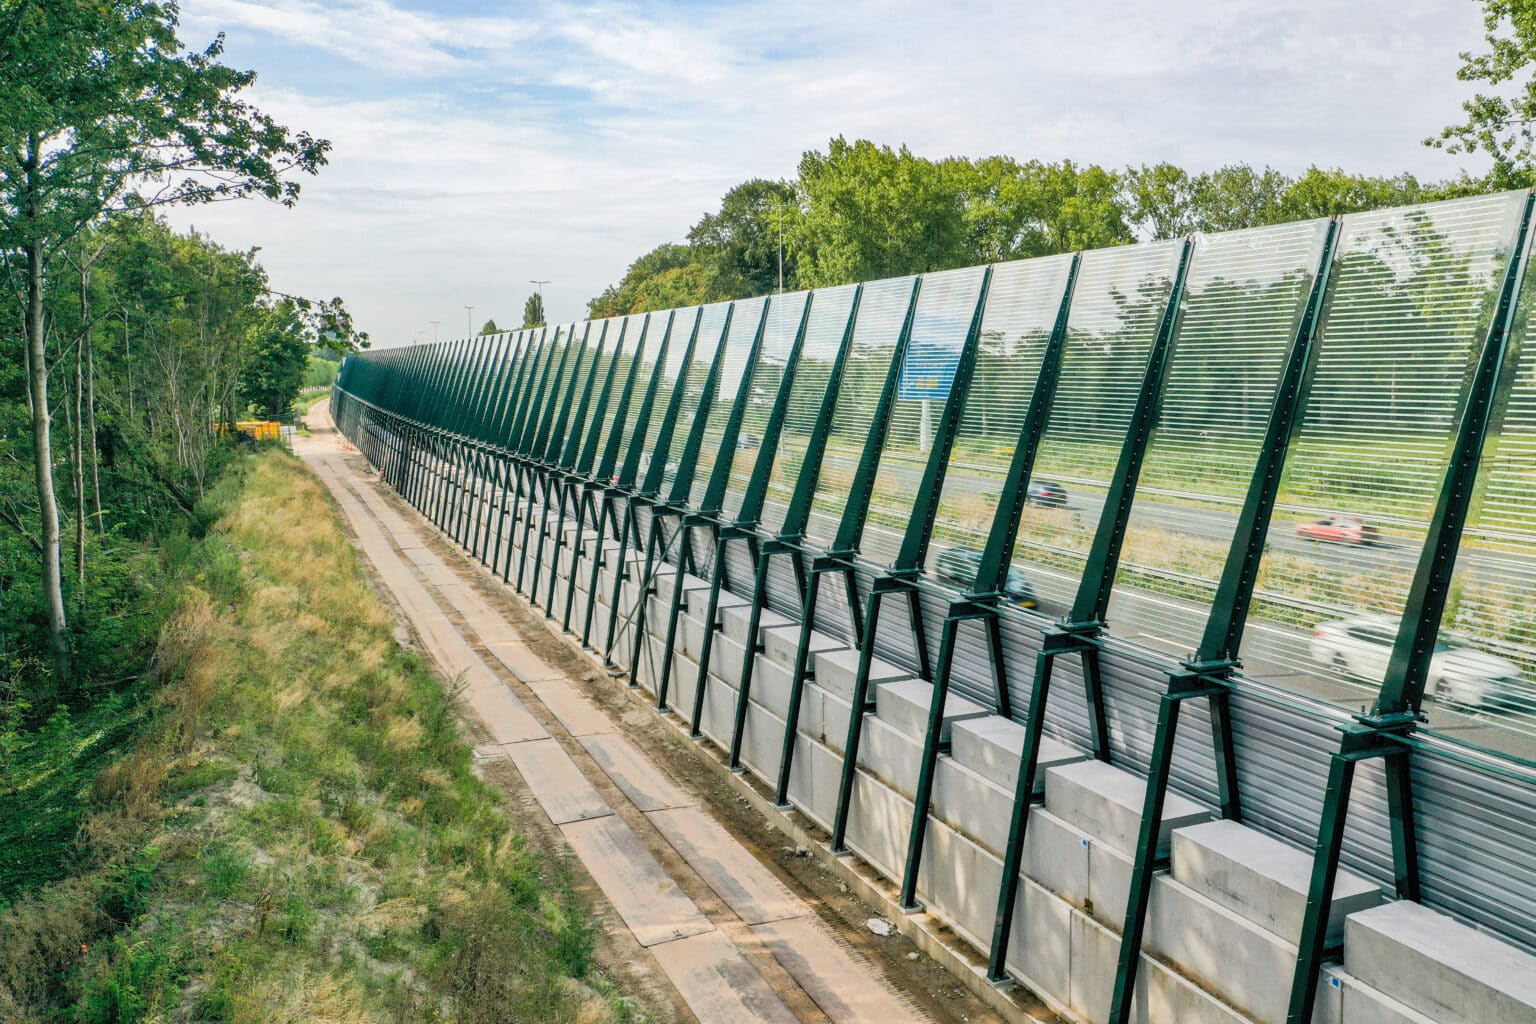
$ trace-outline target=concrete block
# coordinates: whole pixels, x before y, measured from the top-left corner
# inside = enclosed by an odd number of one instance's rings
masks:
[[[723,609],[721,613],[722,626],[727,636],[743,647],[747,644],[747,631],[749,616],[749,608],[744,604]],[[758,642],[761,642],[764,631],[789,624],[791,620],[784,616],[769,609],[765,609],[760,613]]]
[[[1324,968],[1313,1024],[1437,1024],[1437,1022],[1356,979],[1338,967]],[[1324,1010],[1337,1015],[1329,1019],[1322,1014]]]
[[[1143,949],[1177,966],[1183,974],[1262,1024],[1285,1024],[1297,947],[1194,891],[1168,875],[1154,877]]]
[[[1088,900],[1084,909],[1098,920],[1117,932],[1122,928],[1126,912],[1133,865],[1132,857],[1107,843],[1090,836],[1087,843],[1089,874]]]
[[[830,828],[835,810],[842,759],[825,746],[800,735],[796,742],[796,750],[790,773],[789,797],[792,804],[824,828]]]
[[[989,853],[943,823],[930,820],[919,874],[918,895],[925,908],[943,918],[957,931],[981,949],[986,949],[995,920],[997,900],[1002,874],[1001,859]]]
[[[1142,954],[1130,1017],[1133,1024],[1252,1024],[1235,1011],[1148,955]],[[1089,1024],[1103,1024],[1107,1020],[1119,953],[1120,937],[1080,912],[1072,911],[1070,1008]]]
[[[1312,855],[1235,822],[1218,820],[1177,829],[1172,835],[1172,874],[1177,880],[1293,944],[1299,942],[1312,870]],[[1330,944],[1341,942],[1346,915],[1378,905],[1382,899],[1379,887],[1341,868],[1338,872],[1327,938]]]
[[[1090,880],[1090,837],[1050,813],[1043,807],[1037,806],[1031,811],[1021,863],[1021,873],[1075,908],[1082,909],[1089,902]]]
[[[908,800],[863,770],[856,772],[850,803],[847,843],[868,863],[894,882],[899,882],[907,851],[913,804]]]
[[[955,723],[951,730],[952,755],[956,761],[1012,793],[1016,789],[1018,772],[1027,729],[1022,724],[994,714]],[[1047,737],[1042,737],[1037,766],[1037,791],[1043,791],[1045,774],[1049,768],[1086,759],[1086,755],[1069,745]]]
[[[801,630],[799,622],[763,631],[764,654],[787,670],[793,670],[797,656]],[[846,649],[846,644],[840,640],[812,630],[807,639],[807,649],[812,660],[818,652]],[[808,671],[814,662],[808,659]]]
[[[948,756],[940,756],[937,760],[932,800],[932,809],[934,816],[960,831],[995,855],[1001,856],[1005,848],[1011,820],[1013,792],[1005,790]]]
[[[709,596],[709,588],[705,587],[700,589],[690,589],[684,592],[684,606],[689,614],[702,621],[708,610]],[[749,604],[747,599],[736,595],[722,586],[717,598],[716,624],[719,625],[721,620],[720,610],[729,607],[743,607]]]
[[[670,608],[677,582],[676,566],[664,566],[655,574],[654,581],[655,592],[662,600],[665,607]],[[707,580],[685,573],[683,577],[683,588],[685,593],[702,590],[707,594],[710,584]]]
[[[860,654],[856,650],[844,648],[819,653],[811,660],[817,684],[830,693],[840,696],[843,701],[852,702],[855,682]],[[912,678],[914,674],[875,657],[871,662],[869,677],[870,692],[880,684]]]
[[[766,784],[775,786],[781,756],[785,726],[783,718],[774,715],[753,701],[749,701],[743,728],[741,753],[742,761]]]
[[[835,753],[840,756],[844,750],[851,716],[851,707],[847,700],[839,694],[822,690],[822,724],[821,733],[822,741]],[[866,712],[866,717],[874,717]]]
[[[1421,905],[1406,901],[1397,901],[1351,915],[1345,922],[1345,970],[1363,983],[1394,996],[1402,1004],[1434,1020],[1452,1024],[1500,1021],[1536,1021],[1536,957]]]
[[[859,765],[909,800],[914,799],[921,752],[919,743],[877,717],[867,716],[859,750]]]
[[[1096,760],[1083,761],[1055,767],[1046,772],[1046,806],[1053,813],[1086,832],[1128,854],[1134,853],[1139,835],[1139,826],[1146,786],[1146,779]],[[1210,820],[1211,813],[1188,799],[1169,793],[1166,799],[1158,846],[1160,852],[1168,850],[1170,833],[1177,828]]]
[[[876,688],[876,712],[879,718],[895,728],[920,741],[924,739],[928,731],[930,708],[934,692],[932,684],[916,679],[909,679],[899,682],[882,684]],[[940,744],[949,742],[951,726],[956,722],[988,715],[988,710],[951,691],[947,695],[942,712]]]
[[[762,654],[756,656],[750,692],[751,699],[766,708],[782,720],[787,717],[791,686],[791,672]]]
[[[1072,908],[1064,901],[1028,879],[1023,879],[1019,887],[1006,961],[1009,970],[1027,979],[1030,988],[1060,1004],[1067,1004],[1070,997]]]

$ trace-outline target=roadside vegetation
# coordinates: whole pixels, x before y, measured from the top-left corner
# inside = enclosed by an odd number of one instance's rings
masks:
[[[152,676],[117,707],[138,706],[143,728],[114,725],[109,701],[98,715],[48,726],[22,746],[16,763],[52,762],[90,792],[69,842],[71,877],[23,895],[0,913],[0,1021],[299,1020],[607,1021],[633,1019],[633,1010],[591,968],[595,928],[572,892],[562,863],[513,834],[496,793],[474,775],[448,692],[392,635],[393,620],[372,592],[321,486],[291,455],[271,451],[232,463],[204,501],[212,524],[203,538],[167,545],[166,587],[177,595],[154,652]],[[7,796],[15,808],[53,788],[50,776],[22,772]],[[43,856],[54,839],[41,836],[30,853]],[[114,743],[114,729],[137,734],[128,743]]]

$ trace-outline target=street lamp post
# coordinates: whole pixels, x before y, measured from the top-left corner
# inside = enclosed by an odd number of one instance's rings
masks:
[[[785,201],[775,201],[768,204],[776,213],[778,240],[778,292],[782,294],[784,287],[784,253],[783,214],[784,210],[793,204]]]
[[[474,306],[465,305],[467,336],[474,336],[475,333],[472,325]]]
[[[430,320],[429,322],[433,329],[434,339],[434,343],[438,343],[438,325],[442,322],[439,320]]]

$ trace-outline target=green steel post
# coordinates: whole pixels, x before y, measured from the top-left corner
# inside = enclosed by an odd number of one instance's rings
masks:
[[[1169,687],[1161,698],[1149,769],[1149,781],[1144,797],[1138,842],[1129,891],[1108,1024],[1126,1024],[1130,1019],[1154,872],[1166,866],[1166,859],[1158,847],[1180,708],[1183,701],[1226,693],[1225,686],[1211,683],[1195,673],[1185,673],[1170,679]]]
[[[1007,984],[1006,959],[1016,902],[1022,858],[1031,808],[1036,801],[1036,781],[1040,748],[1044,737],[1045,709],[1048,702],[1055,657],[1080,651],[1086,641],[1069,633],[1057,632],[1045,634],[1036,662],[1024,742],[1013,802],[1008,839],[1004,852],[1002,872],[989,955],[987,978],[995,985]]]
[[[808,668],[810,635],[814,623],[821,575],[814,562],[807,583],[801,593],[802,601],[799,639],[797,644],[795,664],[791,676],[791,686],[784,734],[781,743],[781,755],[775,790],[775,804],[781,808],[789,807],[789,787],[798,730],[798,722]],[[760,566],[761,585],[756,589],[749,619],[749,638],[757,632],[762,606],[766,604],[766,564]],[[748,678],[749,666],[755,664],[755,652],[749,652],[742,675],[744,681]],[[797,566],[801,565],[801,552],[797,547],[786,545]],[[767,562],[768,553],[765,549],[763,561]]]

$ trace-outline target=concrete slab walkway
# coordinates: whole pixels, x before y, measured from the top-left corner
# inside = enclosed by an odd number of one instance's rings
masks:
[[[372,474],[331,430],[322,405],[312,417],[315,435],[294,445],[336,499],[362,551],[445,675],[460,682],[462,699],[496,743],[480,756],[508,756],[635,941],[647,951],[700,1023],[830,1021],[840,1024],[880,1024],[927,1019],[821,921],[813,909],[729,833],[651,758],[624,738],[603,709],[580,693],[582,684],[541,660],[526,639],[471,586],[471,576],[438,557],[427,542],[432,526],[389,500]],[[536,716],[504,677],[508,677],[547,714]],[[700,906],[688,889],[719,897]]]

